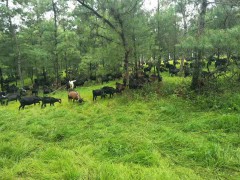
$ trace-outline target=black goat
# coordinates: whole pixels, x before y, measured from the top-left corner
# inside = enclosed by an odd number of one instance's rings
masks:
[[[33,88],[32,91],[32,96],[34,94],[36,97],[38,94],[38,88]]]
[[[145,67],[144,70],[145,74],[147,72],[150,72],[152,68],[152,66],[147,66],[149,67]]]
[[[6,96],[2,95],[0,95],[0,104],[2,105],[6,104],[7,98]]]
[[[179,69],[177,69],[174,65],[167,63],[166,66],[166,68],[170,69],[169,70],[169,74],[170,76],[177,75],[179,71]]]
[[[104,82],[108,83],[110,79],[109,76],[105,75],[106,76],[102,76],[101,80],[103,85]]]
[[[44,87],[43,90],[43,95],[49,94],[50,93],[54,91],[52,89],[48,87]]]
[[[39,88],[38,84],[34,83],[32,89],[31,88],[32,94],[33,96],[33,93],[36,97],[38,94]]]
[[[22,90],[23,89],[26,90],[30,90],[30,87],[28,86],[23,86]]]
[[[22,107],[23,110],[26,105],[30,105],[34,104],[34,106],[37,102],[38,103],[40,104],[41,98],[36,96],[31,96],[33,97],[24,97],[19,100],[20,102],[19,111]]]
[[[2,91],[1,93],[0,91],[0,98],[2,96],[6,96],[6,92]]]
[[[219,59],[215,61],[215,68],[226,66],[228,65],[228,61],[225,57],[224,59]]]
[[[109,94],[110,98],[114,95],[115,92],[116,94],[116,89],[112,87],[106,86],[105,85],[102,89],[102,90],[104,93],[105,94]]]
[[[43,97],[42,99],[42,103],[41,108],[46,107],[46,104],[50,104],[50,106],[54,106],[54,103],[57,102],[61,103],[61,99],[56,98],[52,97]]]
[[[6,89],[7,93],[15,93],[20,89],[15,85],[14,84],[9,86],[7,83]]]
[[[101,98],[104,98],[105,96],[105,94],[103,90],[101,89],[97,89],[92,91],[93,95],[93,101],[96,100],[97,96],[101,96]]]
[[[117,72],[113,74],[112,75],[112,79],[118,79],[122,78],[122,73],[118,72]]]
[[[23,88],[22,87],[19,91],[20,96],[26,96],[27,94],[27,90]]]
[[[125,88],[124,84],[123,84],[116,82],[116,91],[117,93],[121,93]]]
[[[19,93],[13,93],[15,94],[10,94],[6,96],[7,102],[6,100],[6,104],[7,106],[9,102],[12,101],[16,101],[17,103],[17,100],[20,100],[20,96],[21,97]]]

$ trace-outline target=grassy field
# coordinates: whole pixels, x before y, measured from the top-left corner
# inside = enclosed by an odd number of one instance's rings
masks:
[[[113,98],[102,99],[98,98],[96,102],[92,102],[91,90],[102,86],[97,85],[77,88],[86,102],[81,105],[67,102],[67,91],[59,91],[52,96],[62,98],[62,104],[56,103],[54,107],[48,106],[42,110],[39,105],[33,106],[27,106],[24,110],[18,111],[19,103],[11,102],[8,107],[0,106],[0,179],[121,179],[125,180],[129,179],[172,179],[240,179],[240,116],[237,102],[240,102],[240,97],[237,93],[228,97],[222,97],[225,102],[219,105],[220,100],[215,97],[215,103],[207,103],[208,98],[192,100],[176,96],[181,90],[177,91],[173,88],[188,82],[176,77],[165,77],[163,83],[147,86],[142,90],[126,91],[121,95],[117,95]],[[108,84],[114,86],[115,81]]]

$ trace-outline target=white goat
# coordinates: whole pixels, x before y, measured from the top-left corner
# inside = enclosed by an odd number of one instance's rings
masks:
[[[76,80],[71,80],[73,81],[69,81],[70,88],[73,89],[74,89],[74,82],[76,82]]]

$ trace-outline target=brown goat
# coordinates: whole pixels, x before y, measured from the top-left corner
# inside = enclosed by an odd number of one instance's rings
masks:
[[[150,76],[150,82],[153,82],[158,80],[158,76],[153,74]]]
[[[116,82],[116,91],[117,93],[121,93],[125,88],[124,84],[123,84]]]
[[[81,98],[79,93],[75,91],[71,91],[69,92],[68,93],[68,101],[70,101],[70,100],[74,102],[75,102],[76,99],[79,103],[83,102],[83,99]]]

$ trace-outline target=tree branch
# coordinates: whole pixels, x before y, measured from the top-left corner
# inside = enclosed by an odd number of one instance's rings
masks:
[[[114,39],[107,37],[98,33],[94,34],[92,34],[98,37],[102,38],[110,42],[113,42],[119,45],[121,45],[121,43],[114,41]]]
[[[122,13],[122,15],[129,14],[131,12],[137,7],[138,3],[140,0],[136,0],[134,5],[127,10],[126,12]],[[143,2],[141,5],[142,7]]]
[[[86,4],[84,0],[77,0],[81,5],[88,9],[93,13],[99,18],[103,20],[104,24],[105,23],[115,31],[118,32],[117,28],[107,19],[102,15],[100,14],[90,6],[91,5]]]

